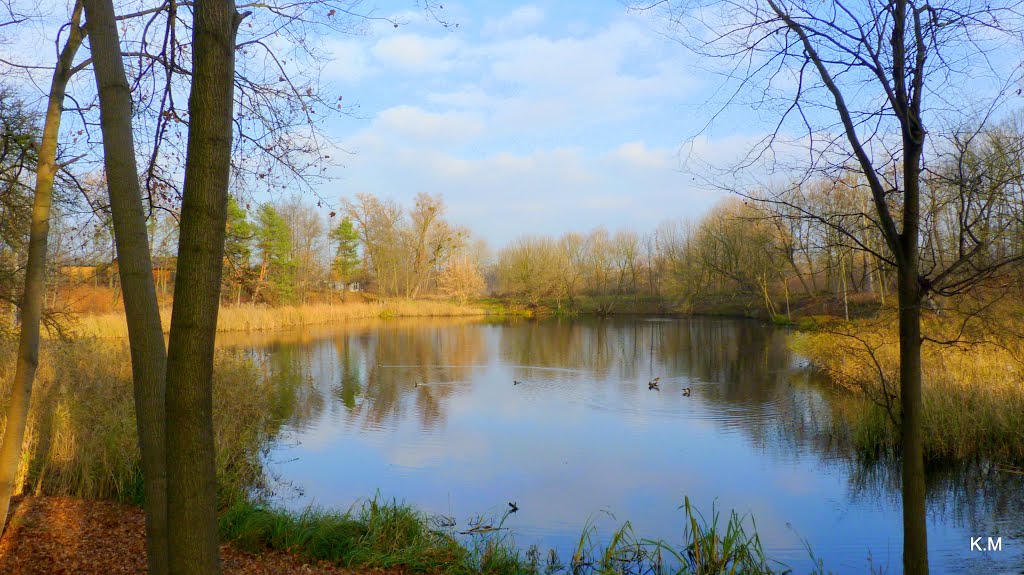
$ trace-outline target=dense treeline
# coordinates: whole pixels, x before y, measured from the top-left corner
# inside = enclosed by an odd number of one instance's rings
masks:
[[[600,228],[587,234],[570,233],[557,237],[523,237],[499,252],[495,265],[497,293],[535,303],[547,298],[571,306],[579,296],[597,296],[597,311],[611,311],[622,298],[651,297],[688,309],[701,302],[730,300],[761,306],[770,315],[785,314],[794,298],[830,297],[838,303],[835,311],[849,316],[853,294],[867,294],[881,303],[894,300],[895,267],[886,250],[868,186],[856,169],[849,168],[829,177],[810,178],[775,189],[745,191],[720,203],[698,221],[672,221],[644,234],[622,231],[612,234]],[[936,299],[960,296],[980,283],[991,287],[1019,285],[1020,264],[1013,254],[1024,253],[1024,117],[1016,116],[986,131],[953,138],[951,148],[938,156],[922,187],[921,270],[945,270],[941,287],[926,303],[937,310],[944,304]]]
[[[833,312],[848,315],[852,301],[893,301],[894,267],[882,254],[884,240],[871,214],[870,191],[854,169],[833,178],[821,178],[725,199],[698,220],[668,220],[649,232],[595,230],[552,236],[521,236],[491,255],[484,241],[446,219],[443,198],[419,193],[410,206],[365,193],[341,200],[338,212],[325,213],[298,198],[260,203],[229,201],[223,301],[280,304],[334,301],[355,288],[395,297],[445,296],[463,301],[489,293],[528,305],[549,304],[558,309],[612,313],[641,301],[675,311],[718,306],[784,316],[795,302],[815,298],[833,301]],[[995,262],[1024,247],[1024,128],[1019,116],[950,149],[925,182],[922,266],[945,267],[964,250],[961,217],[983,218],[984,244]],[[118,286],[109,214],[103,209],[69,209],[82,203],[65,199],[54,226],[49,265],[64,286],[84,284]],[[23,184],[5,185],[0,208],[5,212],[0,238],[0,281],[9,302],[18,279],[16,262],[26,246],[26,190]],[[158,290],[169,294],[173,284],[177,221],[171,210],[154,210],[147,221]],[[85,177],[83,198],[89,200],[104,182]],[[15,174],[26,158],[5,159],[4,174]],[[956,270],[967,282],[980,272],[975,268]],[[56,287],[47,302],[59,307]],[[1012,265],[999,272],[1016,272]]]
[[[354,288],[397,297],[445,296],[464,301],[488,294],[530,305],[548,304],[558,309],[609,313],[634,308],[638,301],[663,309],[723,308],[784,316],[797,301],[831,300],[833,313],[848,315],[853,301],[893,302],[894,267],[881,254],[884,240],[871,215],[870,191],[854,169],[835,177],[814,179],[723,200],[700,219],[667,221],[647,232],[594,230],[551,236],[522,236],[491,255],[484,241],[445,219],[446,206],[440,196],[418,194],[410,207],[366,193],[341,200],[339,211],[327,213],[296,198],[264,203],[229,201],[223,297],[225,303],[253,302],[281,304],[335,301]],[[964,250],[959,221],[967,214],[984,219],[985,246],[994,262],[1021,251],[1024,239],[1024,119],[1016,117],[950,150],[925,181],[922,266],[943,268]],[[84,284],[117,287],[118,277],[109,213],[96,199],[103,180],[85,177],[78,183],[83,194],[62,193],[51,233],[50,270],[57,272],[47,301],[50,308],[60,309],[59,288]],[[28,191],[21,175],[32,155],[12,156],[9,150],[3,159],[2,225],[0,229],[0,286],[11,323],[19,277],[16,262],[24,256],[27,234]],[[173,287],[177,225],[175,212],[164,209],[151,212],[148,227],[157,290],[168,295]],[[10,105],[4,135],[16,145],[18,129],[30,137],[33,129]],[[967,280],[973,279],[972,269],[957,270]]]

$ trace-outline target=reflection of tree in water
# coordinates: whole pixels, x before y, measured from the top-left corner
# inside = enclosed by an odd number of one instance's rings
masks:
[[[773,328],[764,327],[753,321],[724,320],[712,318],[695,318],[689,321],[652,323],[654,359],[668,372],[687,375],[690,379],[719,384],[705,390],[715,399],[738,401],[749,403],[763,402],[774,397],[776,388],[785,383],[791,356],[786,346],[784,332]]]
[[[713,391],[723,399],[759,400],[771,397],[773,385],[784,379],[790,356],[782,333],[751,322],[697,318],[683,321],[638,321],[634,319],[590,319],[529,322],[505,327],[501,333],[500,359],[514,365],[581,369],[600,379],[634,380],[669,374],[687,376],[691,379],[722,384]],[[764,380],[766,373],[771,375],[772,382]]]
[[[272,345],[261,354],[265,374],[271,384],[273,419],[284,424],[299,425],[316,417],[323,411],[325,403],[324,397],[318,388],[314,377],[311,372],[313,349],[307,347],[292,345]]]
[[[338,334],[332,341],[338,361],[337,377],[339,382],[332,392],[345,407],[349,420],[365,428],[378,428],[387,422],[402,419],[410,409],[419,418],[423,429],[431,429],[444,422],[444,402],[462,386],[470,384],[473,372],[484,360],[486,353],[485,326],[469,324],[455,325],[440,329],[430,323],[405,322],[384,323],[375,327]]]
[[[639,378],[646,372],[645,355],[651,336],[647,323],[633,320],[584,318],[568,320],[532,321],[506,326],[501,331],[500,357],[503,362],[519,366],[554,368],[580,370],[579,378],[606,380],[613,378],[617,380]]]
[[[928,465],[926,480],[928,514],[930,519],[957,526],[977,535],[996,535],[1017,539],[1024,536],[1024,476],[1002,470],[989,462],[971,461],[955,464]],[[870,460],[852,458],[841,461],[849,468],[850,496],[852,500],[888,501],[897,509],[899,505],[901,481],[899,461],[893,458],[885,458]]]

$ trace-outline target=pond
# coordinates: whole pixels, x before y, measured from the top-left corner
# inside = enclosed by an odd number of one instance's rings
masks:
[[[726,520],[730,509],[753,517],[768,556],[804,574],[814,567],[806,546],[834,573],[901,572],[899,466],[887,461],[866,462],[850,450],[832,414],[840,398],[786,347],[786,332],[751,321],[704,318],[678,319],[618,318],[495,322],[464,319],[405,319],[356,323],[305,333],[235,340],[261,356],[286,396],[287,418],[280,440],[269,456],[269,468],[278,479],[278,503],[297,510],[309,505],[344,509],[373,494],[408,502],[427,512],[454,518],[460,531],[481,516],[500,519],[513,501],[519,509],[504,522],[519,547],[556,548],[566,560],[588,524],[605,538],[627,520],[639,536],[677,542],[682,538],[684,496],[708,517],[714,506]],[[933,573],[1020,573],[1024,562],[1024,480],[979,463],[961,468],[931,470],[929,481],[929,545]],[[1002,537],[1002,551],[971,552],[971,537]],[[659,390],[649,389],[648,382],[657,377]]]

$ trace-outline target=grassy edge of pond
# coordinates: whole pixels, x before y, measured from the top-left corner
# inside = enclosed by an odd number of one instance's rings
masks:
[[[222,306],[218,314],[218,332],[267,332],[365,319],[469,317],[510,318],[633,315],[683,316],[706,316],[761,319],[787,325],[797,322],[817,321],[836,316],[842,304],[831,297],[793,296],[790,314],[770,316],[758,298],[738,296],[700,298],[680,302],[654,297],[598,296],[577,296],[570,300],[545,299],[534,303],[499,297],[480,298],[463,303],[444,299],[379,298],[365,293],[349,294],[347,300],[327,304],[323,303],[275,306],[247,304]],[[63,335],[79,338],[94,337],[114,339],[127,337],[127,328],[123,311],[106,313],[79,313],[63,314],[47,327],[46,333],[52,340]],[[879,308],[875,302],[858,300],[854,304],[853,313],[860,316],[871,313]],[[165,333],[169,328],[170,305],[165,301],[160,311]]]
[[[352,569],[389,569],[397,567],[416,573],[520,575],[614,573],[664,573],[703,574],[736,573],[756,575],[786,572],[786,565],[767,559],[753,520],[732,511],[723,526],[715,509],[708,520],[685,499],[683,507],[684,539],[678,543],[637,537],[628,521],[607,538],[601,538],[592,524],[585,526],[571,557],[560,557],[553,548],[544,553],[536,546],[520,550],[503,524],[509,513],[492,522],[481,522],[476,530],[459,533],[442,517],[433,517],[403,503],[374,498],[343,512],[309,508],[297,514],[246,499],[232,504],[220,517],[221,537],[246,551],[257,552],[263,549],[288,552],[311,562],[325,562]],[[815,567],[812,573],[826,573],[821,562],[808,550]]]
[[[924,450],[927,461],[941,464],[984,458],[1007,468],[1016,468],[1024,459],[1024,343],[992,321],[972,325],[946,315],[929,315],[923,320],[923,330],[932,340],[960,342],[952,344],[926,340],[922,348],[922,382]],[[893,310],[885,310],[875,317],[849,321],[820,317],[802,319],[788,338],[789,347],[823,373],[845,399],[835,403],[834,411],[847,425],[854,447],[864,456],[899,456],[899,432],[885,405],[888,401],[894,414],[899,403],[898,368],[898,334]],[[1004,316],[1006,321],[1019,323],[1021,310],[1008,310]]]

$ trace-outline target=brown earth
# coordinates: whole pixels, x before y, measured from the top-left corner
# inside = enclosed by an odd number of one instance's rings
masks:
[[[141,509],[112,502],[50,497],[20,497],[13,500],[10,523],[0,542],[0,573],[7,575],[71,575],[146,574],[144,514]],[[310,565],[295,556],[270,550],[256,554],[246,553],[226,544],[220,547],[221,566],[223,575],[342,575],[355,575],[350,571],[327,565]]]

